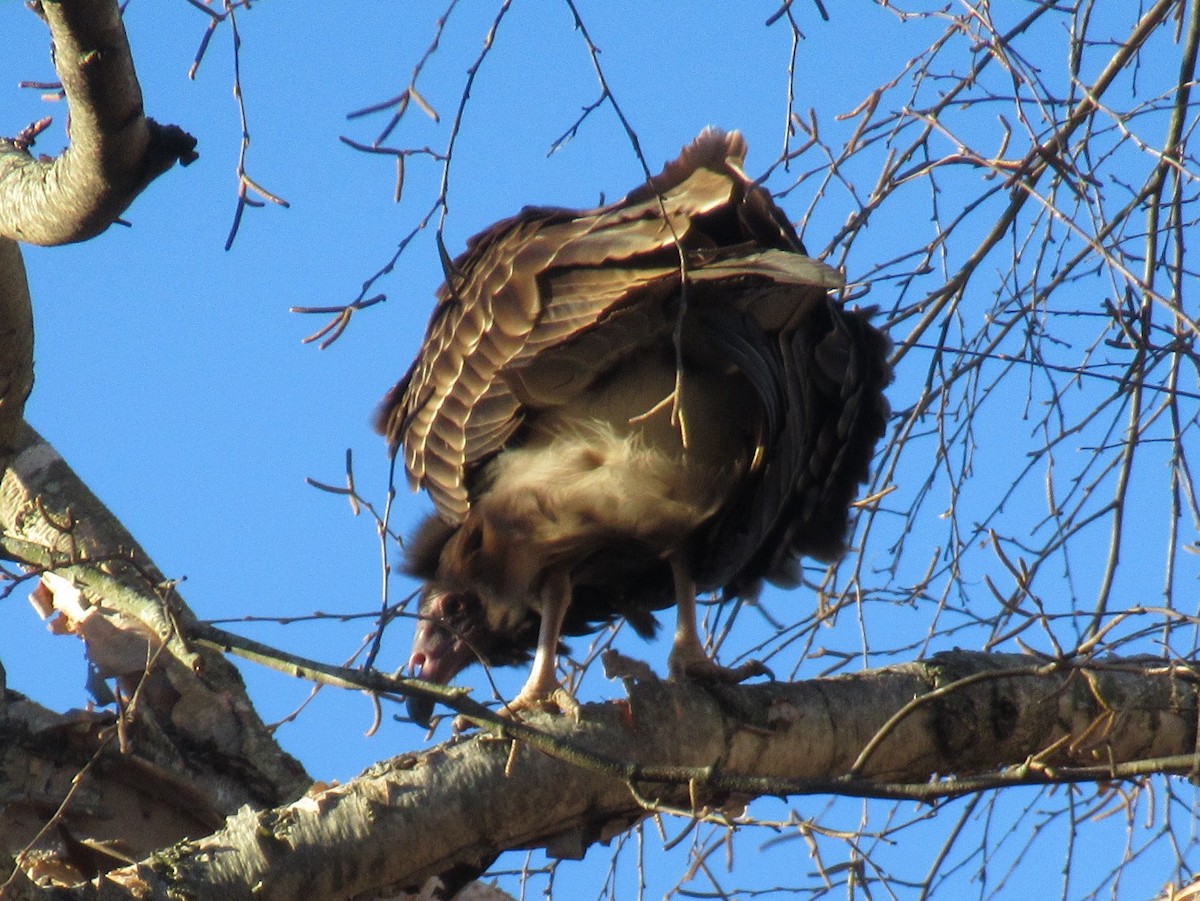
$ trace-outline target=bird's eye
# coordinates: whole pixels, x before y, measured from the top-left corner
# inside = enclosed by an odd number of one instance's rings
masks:
[[[467,606],[464,599],[461,595],[455,594],[446,597],[443,608],[445,616],[452,619],[458,618],[464,615]]]

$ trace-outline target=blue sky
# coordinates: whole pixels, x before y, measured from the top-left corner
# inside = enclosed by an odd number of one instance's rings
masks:
[[[126,16],[149,115],[184,127],[199,139],[200,160],[159,179],[105,235],[83,245],[26,251],[37,320],[37,383],[27,415],[124,522],[203,618],[288,617],[319,611],[338,617],[372,612],[381,597],[380,551],[370,518],[352,516],[345,501],[305,485],[306,477],[340,484],[347,447],[353,451],[359,489],[382,504],[387,478],[387,453],[369,425],[378,400],[406,368],[424,328],[441,271],[430,228],[371,291],[388,295],[324,353],[299,341],[324,321],[288,313],[289,306],[346,304],[384,263],[436,197],[440,166],[419,157],[409,161],[401,203],[394,202],[395,165],[386,157],[364,156],[338,141],[339,134],[369,144],[383,119],[347,120],[346,114],[399,93],[432,35],[440,4],[365,0],[356,4],[260,2],[240,15],[242,83],[250,125],[249,174],[292,206],[248,210],[232,250],[222,249],[235,210],[240,126],[232,91],[232,48],[228,26],[219,30],[194,82],[186,76],[208,18],[181,0],[133,0]],[[463,122],[450,183],[446,244],[456,254],[470,234],[529,203],[586,206],[622,195],[642,179],[641,168],[611,110],[601,108],[584,123],[577,138],[549,158],[546,151],[599,94],[590,61],[564,2],[515,3],[475,85]],[[640,136],[647,161],[655,169],[708,124],[741,128],[751,144],[747,170],[757,174],[775,159],[783,142],[791,35],[783,23],[763,26],[775,5],[638,4],[593,2],[580,5],[617,99]],[[797,63],[797,110],[817,109],[834,143],[854,125],[836,121],[942,31],[937,19],[898,23],[892,13],[863,2],[820,21],[812,4],[795,4],[805,34]],[[371,704],[356,694],[326,691],[279,738],[319,779],[350,778],[370,762],[424,743],[421,731],[390,721],[374,739],[358,739],[371,723]],[[84,704],[84,661],[77,643],[47,633],[17,593],[5,601],[0,651],[10,686],[59,708]],[[0,4],[0,131],[10,133],[47,114],[57,118],[37,149],[57,153],[66,109],[15,87],[18,80],[53,80],[44,28],[20,3]],[[469,0],[455,15],[418,85],[442,122],[412,109],[390,141],[391,145],[444,148],[467,66],[476,58],[491,16]],[[869,628],[851,609],[817,634],[821,645],[861,657],[871,636],[911,635],[915,650],[930,626],[930,606],[876,604]],[[370,619],[290,625],[231,624],[230,628],[329,662],[349,659],[370,629]],[[896,231],[933,230],[929,221],[893,206],[871,224],[878,243],[848,260],[851,277],[890,256]],[[284,716],[307,695],[305,685],[243,666],[254,699],[268,720]],[[833,184],[811,211],[805,236],[819,250],[855,207],[847,190]],[[796,842],[764,852],[763,885],[812,866]],[[1014,875],[1001,894],[1058,877],[1066,838],[1048,828],[1046,868]],[[894,405],[911,402],[929,363],[915,354],[894,388]],[[810,596],[770,594],[763,602],[776,618],[811,614]],[[898,836],[939,847],[957,811]],[[405,531],[428,510],[428,502],[403,490],[393,523]],[[410,629],[391,630],[380,663],[387,669],[406,661]],[[794,219],[807,213],[815,190],[805,183],[783,202]],[[979,466],[995,469],[999,491],[1014,462],[981,448]],[[607,854],[596,848],[584,873],[599,897]],[[622,647],[660,665],[666,648],[629,638]],[[843,803],[825,821],[853,828],[863,808]],[[612,697],[621,689],[592,675],[585,697]],[[1171,876],[1168,863],[1146,870],[1143,895]],[[755,645],[755,618],[729,640],[740,651]],[[826,664],[790,660],[800,676],[816,675]],[[815,817],[826,802],[810,798],[792,805]],[[868,302],[890,306],[887,285],[875,288]],[[1048,25],[1028,46],[1062,39]],[[786,817],[785,805],[763,806],[761,815]],[[864,167],[859,192],[870,191],[872,171]],[[999,886],[995,877],[971,890],[985,894]],[[412,588],[397,579],[393,598]],[[484,687],[477,669],[463,678]]]

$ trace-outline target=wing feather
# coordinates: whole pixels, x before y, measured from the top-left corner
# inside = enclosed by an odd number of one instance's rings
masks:
[[[467,483],[471,469],[496,451],[519,426],[526,409],[509,386],[520,370],[591,329],[659,283],[678,283],[677,238],[690,250],[707,247],[714,243],[700,231],[689,234],[696,219],[725,209],[749,184],[740,167],[746,149],[741,135],[708,130],[655,180],[616,204],[584,212],[547,208],[528,208],[471,239],[467,252],[453,262],[448,283],[443,286],[425,341],[411,370],[385,399],[378,423],[393,447],[404,445],[406,467],[413,487],[427,487],[443,520],[460,523],[470,507]],[[724,270],[710,278],[729,277]]]

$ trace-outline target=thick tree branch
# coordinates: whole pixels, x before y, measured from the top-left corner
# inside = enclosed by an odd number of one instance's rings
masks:
[[[1148,771],[1190,773],[1195,760],[1197,689],[1194,671],[1153,658],[1109,659],[1084,665],[1020,657],[955,651],[921,662],[843,677],[719,689],[654,681],[629,684],[630,700],[584,706],[580,719],[541,717],[531,723],[546,737],[541,750],[484,735],[383,762],[345,786],[318,789],[291,805],[266,812],[245,808],[209,838],[180,844],[71,892],[77,898],[167,898],[173,892],[199,899],[347,898],[419,884],[434,874],[484,867],[505,848],[545,847],[554,856],[575,857],[657,811],[735,819],[755,795],[828,794],[899,797],[928,801],[1006,785],[1137,778]]]
[[[3,466],[8,456],[14,449],[23,425],[24,406],[33,385],[33,317],[27,279],[19,247],[15,241],[0,237],[0,466]]]
[[[0,235],[35,244],[52,245],[85,240],[104,231],[148,184],[178,161],[186,164],[195,158],[195,140],[175,126],[162,126],[143,115],[142,98],[118,4],[113,0],[57,0],[36,6],[49,25],[54,47],[54,59],[69,106],[71,145],[58,159],[48,160],[32,157],[23,141],[0,140]]]
[[[25,873],[83,880],[130,859],[131,851],[139,857],[164,844],[219,828],[224,817],[207,792],[196,787],[184,766],[176,764],[178,753],[161,734],[141,727],[141,723],[119,723],[115,714],[77,710],[59,715],[14,692],[5,692],[0,707],[0,766],[5,774],[3,816],[0,820],[0,845],[7,856],[23,852],[19,862]]]

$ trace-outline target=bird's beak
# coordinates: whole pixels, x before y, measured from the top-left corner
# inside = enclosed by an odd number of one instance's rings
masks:
[[[430,699],[411,696],[406,700],[406,711],[410,720],[424,728],[428,729],[434,708],[434,701]]]

